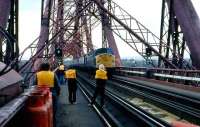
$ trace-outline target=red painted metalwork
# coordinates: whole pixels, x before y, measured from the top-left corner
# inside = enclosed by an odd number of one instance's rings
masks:
[[[8,20],[10,11],[11,1],[12,0],[1,0],[0,3],[0,27],[3,27],[1,28],[6,29],[6,27]],[[1,33],[0,36],[0,61],[2,61],[3,57],[3,53],[2,48],[3,44],[2,43],[2,38],[3,40]]]
[[[102,21],[102,25],[104,33],[104,35],[106,38],[108,42],[109,47],[112,48],[113,51],[115,56],[116,64],[115,62],[116,66],[120,66],[122,65],[120,56],[115,40],[113,33],[111,29],[111,25],[109,21],[109,18],[106,14],[102,9],[98,10],[100,11],[100,13]],[[104,6],[104,1],[102,0],[97,0],[100,5],[103,6]]]
[[[54,49],[57,47],[63,48],[64,56],[73,56],[73,58],[77,58],[93,50],[91,35],[92,26],[97,23],[96,20],[102,23],[104,35],[108,44],[113,50],[116,57],[116,65],[121,66],[121,61],[117,46],[115,41],[114,34],[115,33],[131,47],[147,60],[152,59],[149,57],[155,56],[161,59],[163,63],[167,63],[172,68],[178,68],[172,62],[159,51],[159,46],[163,48],[167,48],[174,53],[177,51],[175,46],[172,50],[169,45],[158,38],[150,31],[114,2],[110,1],[109,2],[101,0],[93,0],[89,1],[85,0],[41,0],[46,2],[44,9],[42,12],[42,19],[40,36],[21,53],[19,57],[20,59],[27,50],[31,49],[32,56],[20,68],[20,73],[24,75],[26,82],[30,83],[30,78],[34,75],[34,71],[38,69],[38,66],[42,60],[49,60],[52,66],[56,61],[54,57]],[[186,35],[186,39],[190,49],[195,49],[192,52],[192,56],[195,65],[200,67],[199,63],[200,57],[195,54],[199,54],[198,47],[200,32],[199,19],[190,1],[188,0],[184,3],[180,0],[176,0],[174,6],[176,15],[183,31]],[[118,70],[130,70],[144,72],[148,70],[157,73],[187,76],[194,76],[199,77],[200,71],[198,70],[181,70],[171,69],[149,68],[124,68],[122,67]],[[0,77],[4,79],[0,84],[0,88],[4,89],[11,84],[15,84],[14,87],[10,88],[0,93],[15,93],[15,91],[19,90],[19,84],[16,85],[14,81],[21,80],[17,73],[12,70],[11,71]],[[8,17],[10,0],[0,0],[0,26],[6,27]],[[48,108],[42,107],[44,108],[38,112],[43,113],[45,119],[47,114],[49,115],[52,107],[47,106]],[[127,19],[121,19],[117,16],[117,12],[122,12],[121,16],[123,17],[127,16],[131,18]],[[120,29],[124,31],[129,38],[122,37],[120,33]],[[147,48],[154,52],[149,54],[142,50]],[[135,45],[139,43],[143,46],[141,50]],[[189,10],[192,10],[192,16],[196,17],[193,19],[190,15]],[[132,23],[136,24],[136,29],[132,27]],[[36,69],[32,69],[34,63]],[[47,123],[51,121],[46,118]],[[86,51],[84,50],[84,46],[86,46]],[[15,64],[16,59],[12,64]],[[39,122],[43,123],[36,118]],[[152,38],[148,40],[150,36]],[[12,79],[9,77],[15,77]],[[50,101],[47,105],[50,105]],[[155,38],[156,42],[153,41]]]
[[[62,46],[64,43],[64,30],[62,30],[64,26],[63,22],[64,23],[63,17],[64,19],[64,11],[63,13],[64,9],[64,2],[63,4],[64,0],[58,0],[58,5],[60,5],[57,12],[57,16],[56,29],[57,33],[59,31],[63,31],[61,32],[60,33],[56,41],[55,47],[63,48],[62,47]]]
[[[27,117],[28,122],[27,125],[31,127],[51,127],[53,126],[52,107],[52,100],[49,89],[47,88],[39,88],[34,91],[33,91],[27,101],[26,109],[28,114]]]
[[[52,0],[47,0],[46,3],[46,5],[43,16],[41,20],[41,28],[40,33],[39,40],[37,44],[38,44],[37,51],[38,51],[48,42],[49,34],[49,19],[50,21],[49,16],[51,14],[49,14],[51,10],[52,2]],[[40,63],[41,65],[42,60],[41,58],[42,58],[44,54],[43,51],[44,51],[42,48],[42,50],[38,55],[39,58],[37,58],[34,64],[34,70],[38,70]]]
[[[199,17],[196,12],[194,8],[191,0],[183,0],[185,1],[179,0],[175,0],[173,5],[174,7],[175,14],[182,30],[183,31],[186,42],[190,50],[193,63],[193,65],[199,69],[200,69],[200,55],[197,54],[200,54],[200,46],[199,48],[200,42],[200,21]]]
[[[168,47],[164,48],[163,45],[162,40],[160,43],[159,52],[164,55],[165,55],[166,58],[171,60],[173,64],[175,64],[178,68],[191,69],[195,69],[194,59],[193,61],[193,65],[191,64],[192,62],[192,55],[190,51],[191,49],[189,45],[192,45],[189,43],[193,43],[192,41],[196,40],[191,36],[197,36],[192,34],[198,31],[199,31],[198,28],[199,20],[191,1],[190,0],[186,1],[182,1],[176,0],[178,1],[170,0],[162,0],[162,7],[161,24],[160,35],[160,39],[167,42]],[[158,67],[167,67],[167,65],[163,65],[163,63],[161,63],[161,59],[159,59]],[[169,49],[169,47],[172,47],[172,50]],[[183,30],[183,29],[187,29],[188,30]],[[195,29],[192,28],[195,27]]]
[[[6,25],[8,21],[10,10],[11,0],[1,0],[0,3],[0,26],[4,28],[5,30],[6,26]]]
[[[189,123],[178,121],[174,121],[171,123],[172,127],[198,127],[200,126]]]
[[[122,12],[125,13],[123,16],[125,15],[130,17],[130,19],[128,21],[124,20],[120,20],[115,14],[115,12],[110,12],[103,6],[101,4],[98,0],[91,0],[94,1],[97,5],[97,6],[103,10],[105,14],[106,12],[112,20],[115,25],[114,26],[116,29],[121,28],[126,32],[129,34],[127,34],[128,36],[130,35],[129,39],[125,38],[120,35],[118,36],[123,40],[132,48],[136,50],[139,54],[145,58],[145,60],[151,60],[150,61],[153,66],[153,63],[151,57],[149,58],[149,57],[144,51],[140,51],[138,50],[142,50],[137,48],[136,43],[138,44],[139,42],[143,46],[150,49],[150,50],[155,53],[152,56],[160,57],[162,60],[172,68],[177,68],[172,62],[167,59],[161,54],[159,52],[159,42],[160,42],[159,38],[155,36],[152,32],[145,27],[138,21],[129,14],[118,5],[116,3],[112,2],[113,6],[115,5],[115,8],[117,8],[117,10]],[[139,31],[140,32],[134,30],[137,30],[135,29],[130,26],[132,26],[131,24],[127,24],[127,22],[134,22],[137,24],[137,28]],[[148,37],[144,36],[144,33],[147,33]],[[117,35],[117,32],[120,33],[118,30],[116,33]],[[164,45],[165,47],[167,46],[165,45]],[[130,41],[131,39],[131,43]],[[149,39],[150,38],[152,39]],[[134,45],[131,45],[132,44]]]

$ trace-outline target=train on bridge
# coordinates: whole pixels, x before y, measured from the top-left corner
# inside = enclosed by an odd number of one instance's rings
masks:
[[[73,65],[77,65],[88,66],[94,68],[98,67],[100,64],[104,64],[106,68],[111,68],[115,67],[115,57],[112,49],[110,48],[100,48],[98,49],[97,49],[85,55],[84,56],[74,60],[73,63]]]
[[[19,40],[18,30],[22,28],[18,26],[19,0],[0,0],[0,127],[52,127],[56,124],[57,127],[67,126],[80,127],[78,126],[93,127],[104,127],[102,126],[116,127],[200,127],[200,55],[200,37],[200,21],[192,2],[194,0],[162,0],[162,6],[160,24],[160,36],[156,35],[123,8],[113,0],[93,0],[89,1],[77,0],[40,0],[41,10],[41,29],[38,37],[25,48]],[[57,83],[56,78],[60,74],[51,72],[50,69],[43,69],[45,75],[41,76],[44,82],[39,83],[39,76],[35,75],[38,71],[38,65],[44,61],[48,61],[52,67],[51,69],[55,71],[62,62],[64,56],[70,59],[73,55],[74,60],[69,63],[64,63],[68,67],[65,69],[59,69],[63,72],[73,66],[76,70],[77,96],[77,103],[72,104],[68,98],[71,92],[69,83]],[[120,49],[125,49],[134,56],[137,52],[148,64],[156,68],[144,67],[137,67],[122,66],[121,55]],[[108,79],[104,90],[98,88],[95,78],[95,71],[100,64],[105,64]],[[93,93],[99,89],[105,99],[105,106],[101,106],[101,99],[98,97],[94,104],[86,106],[94,97]],[[109,48],[104,48],[94,49],[94,43],[96,46],[97,40],[103,45],[108,45]],[[57,96],[51,93],[53,83],[56,87],[60,86],[60,91],[55,89]],[[27,34],[32,35],[31,29],[25,29],[22,35],[24,38]],[[29,3],[26,5],[22,2],[26,8],[37,3]],[[148,11],[147,13],[140,13],[155,16],[153,12]],[[128,46],[129,47],[119,47],[119,42]],[[64,80],[65,73],[62,73],[60,81]],[[147,7],[152,7],[156,3],[151,2]],[[81,57],[81,53],[87,49],[87,53]],[[190,61],[186,63],[187,56],[190,56]],[[50,88],[42,87],[49,84]],[[133,4],[139,7],[136,2]],[[57,113],[54,111],[58,107]],[[151,9],[142,9],[145,11]],[[142,5],[147,4],[141,2]]]

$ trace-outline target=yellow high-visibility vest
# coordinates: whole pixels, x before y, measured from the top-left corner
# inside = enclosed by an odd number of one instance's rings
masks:
[[[95,79],[102,79],[107,80],[108,79],[107,75],[107,71],[101,70],[97,70],[96,72]]]
[[[65,71],[65,78],[69,78],[67,79],[72,78],[74,78],[72,79],[76,78],[76,70],[72,69],[68,69],[70,70]]]
[[[37,73],[36,72],[37,80],[37,84],[39,87],[46,86],[50,87],[54,87],[54,73],[50,71],[41,71]]]

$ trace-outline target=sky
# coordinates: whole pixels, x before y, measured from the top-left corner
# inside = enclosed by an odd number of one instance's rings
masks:
[[[39,36],[40,30],[40,25],[41,5],[41,0],[19,0],[19,41],[20,51],[21,51],[26,47],[34,40]],[[162,0],[112,0],[122,7],[129,13],[138,20],[145,26],[158,36],[159,34],[160,26],[161,8],[161,4]],[[116,40],[117,44],[121,57],[125,58],[133,56],[138,57],[138,55],[133,52],[134,53],[126,52],[130,50],[128,46],[122,43],[118,40]],[[197,12],[199,16],[200,14],[200,0],[192,0],[193,4],[196,9]],[[99,41],[102,39],[95,39],[97,40],[92,40],[96,42],[95,46],[100,46],[101,42]],[[98,31],[100,30],[96,29],[97,30],[93,33],[99,33]],[[95,35],[92,36],[96,37]]]

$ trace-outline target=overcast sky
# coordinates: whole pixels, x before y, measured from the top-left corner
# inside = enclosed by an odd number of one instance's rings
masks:
[[[40,28],[40,16],[41,6],[40,4],[41,0],[19,0],[19,37],[20,51],[21,51],[28,45],[37,37],[39,36]],[[125,9],[125,10],[138,20],[158,36],[159,35],[160,25],[160,21],[161,13],[160,15],[161,9],[161,1],[163,0],[112,0],[115,2]],[[121,57],[129,57],[131,53],[127,52],[128,47],[125,45],[118,44],[119,47],[123,47],[124,48],[119,48],[120,52]],[[200,0],[192,0],[198,14],[200,15]]]

